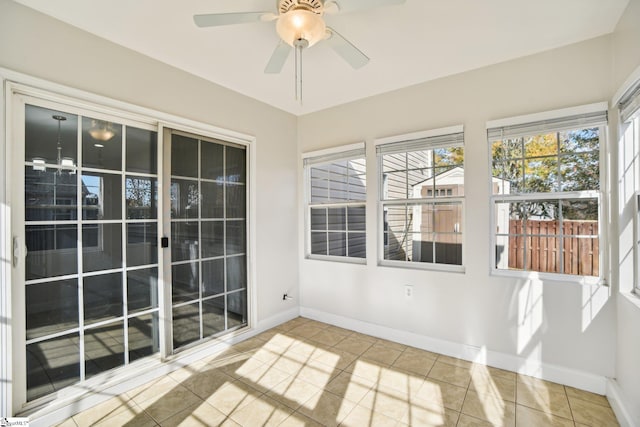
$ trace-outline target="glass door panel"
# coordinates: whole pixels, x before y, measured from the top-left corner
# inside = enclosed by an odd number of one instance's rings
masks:
[[[177,134],[171,134],[171,224],[173,347],[178,349],[192,343],[247,325],[246,204],[246,149],[219,141],[213,141]]]
[[[157,195],[157,135],[154,131],[47,107],[24,103],[24,149],[20,167],[24,167],[24,232],[27,254],[24,273],[26,384],[26,400],[31,401],[93,376],[157,352],[159,348],[158,296]]]

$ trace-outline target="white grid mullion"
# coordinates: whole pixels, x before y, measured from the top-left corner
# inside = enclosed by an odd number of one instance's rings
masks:
[[[82,176],[83,172],[82,163],[82,116],[78,115],[77,144],[77,214],[78,228],[77,232],[78,240],[77,248],[78,252],[77,254],[78,282],[78,302],[79,328],[79,341],[80,381],[84,381],[86,376],[85,367],[85,354],[84,331],[84,303],[83,292],[84,288],[83,275],[83,223],[82,200]]]
[[[198,259],[195,261],[198,274],[198,300],[200,328],[200,339],[204,339],[204,318],[202,296],[203,279],[202,274],[202,249],[203,245],[202,238],[202,205],[203,201],[202,188],[202,180],[201,182],[202,172],[201,168],[202,162],[202,140],[198,139],[197,144],[197,173],[198,195],[198,217],[197,221],[198,225]]]
[[[228,259],[226,246],[227,240],[227,205],[226,201],[227,183],[227,147],[225,144],[223,147],[223,245],[224,267],[224,294],[223,298],[224,328],[225,332],[228,328],[228,302],[227,263]]]
[[[128,324],[127,318],[128,310],[127,275],[127,224],[126,217],[127,213],[126,192],[126,151],[127,145],[126,134],[127,126],[123,124],[122,129],[121,160],[121,219],[122,251],[122,264],[124,267],[122,273],[122,292],[123,328],[124,350],[124,365],[129,365],[129,351]]]

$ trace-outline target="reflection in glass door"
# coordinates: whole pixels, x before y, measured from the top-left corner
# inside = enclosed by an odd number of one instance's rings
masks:
[[[28,252],[24,269],[26,386],[26,400],[31,401],[59,390],[64,387],[155,353],[159,350],[158,295],[157,133],[151,130],[68,112],[51,105],[47,107],[24,104],[24,156],[20,162],[24,171],[24,238]]]
[[[172,328],[174,349],[247,325],[247,255],[246,216],[246,148],[217,140],[207,140],[174,132],[171,135],[171,180],[170,191],[171,225]]]

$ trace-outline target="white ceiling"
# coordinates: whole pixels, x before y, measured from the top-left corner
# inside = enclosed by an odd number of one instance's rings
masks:
[[[304,114],[385,92],[588,39],[612,32],[629,0],[406,0],[406,4],[336,15],[325,15],[326,22],[372,59],[365,67],[355,71],[322,41],[304,52],[304,105],[300,106],[294,99],[294,59],[290,54],[281,74],[268,76],[262,72],[278,42],[274,21],[202,29],[195,26],[192,19],[193,14],[250,11],[275,11],[276,0],[111,0],[107,2],[95,0],[14,0],[106,39],[296,115]]]

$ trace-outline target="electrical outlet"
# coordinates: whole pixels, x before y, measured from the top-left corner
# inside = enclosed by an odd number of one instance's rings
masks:
[[[404,289],[404,293],[406,298],[411,298],[413,295],[413,286],[411,285],[405,285]]]

